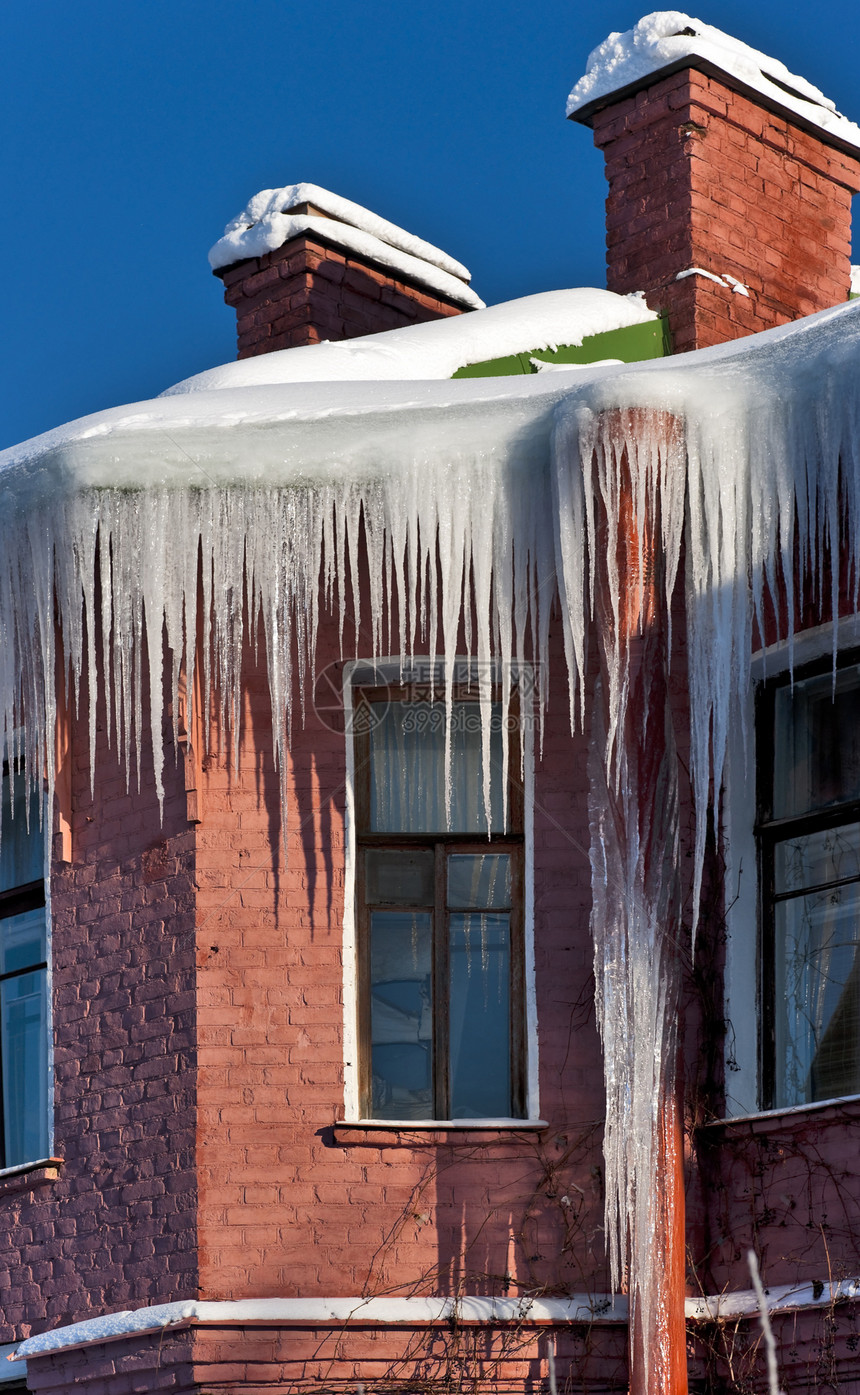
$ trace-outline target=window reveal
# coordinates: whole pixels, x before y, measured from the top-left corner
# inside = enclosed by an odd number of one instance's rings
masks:
[[[356,705],[357,887],[359,916],[359,1007],[361,1116],[409,1120],[524,1117],[522,862],[522,802],[517,782],[512,780],[505,810],[500,706],[494,703],[491,720],[489,806],[485,805],[481,722],[478,701],[461,693],[452,706],[450,776],[446,782],[444,705],[413,689],[364,689]],[[519,773],[519,742],[511,740],[511,769]]]
[[[763,687],[757,714],[758,737],[764,758],[760,764],[759,833],[763,905],[763,1092],[766,1105],[782,1107],[860,1093],[860,664],[839,667],[837,672],[802,673],[792,685],[786,679]]]
[[[0,855],[0,1089],[2,1093],[2,1114],[0,1118],[0,1166],[8,1167],[46,1157],[48,1150],[48,1021],[46,921],[44,871],[44,839],[40,819],[40,795],[27,793],[23,772],[14,773],[4,764],[2,784]]]

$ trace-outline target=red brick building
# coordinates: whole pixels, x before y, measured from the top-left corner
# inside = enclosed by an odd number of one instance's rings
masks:
[[[240,359],[151,403],[101,414],[3,455],[0,685],[7,729],[0,878],[0,1061],[3,1097],[1,1286],[7,1387],[60,1392],[348,1390],[764,1391],[768,1374],[747,1253],[754,1250],[767,1287],[781,1383],[793,1392],[860,1389],[860,1205],[855,1142],[860,1111],[858,516],[860,337],[850,295],[850,195],[860,188],[860,132],[778,65],[675,15],[644,20],[612,62],[599,49],[570,103],[607,158],[608,291],[564,292],[482,310],[463,267],[392,225],[308,184],[257,195],[212,253],[238,321]]]

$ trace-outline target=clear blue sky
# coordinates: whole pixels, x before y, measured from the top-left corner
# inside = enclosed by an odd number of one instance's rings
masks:
[[[489,303],[561,285],[604,285],[602,160],[587,129],[564,120],[564,101],[593,47],[613,29],[625,30],[653,6],[625,0],[587,5],[571,0],[349,0],[98,0],[34,0],[4,6],[0,26],[3,318],[0,384],[0,447],[102,407],[152,396],[170,383],[235,355],[235,320],[207,266],[206,251],[255,190],[303,180],[320,183],[439,245],[471,267],[474,287]],[[846,115],[860,120],[855,7],[846,1],[714,0],[689,12],[769,53],[821,87]]]

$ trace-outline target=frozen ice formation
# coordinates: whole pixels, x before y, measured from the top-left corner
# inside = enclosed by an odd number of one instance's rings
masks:
[[[23,755],[32,778],[54,778],[57,636],[73,693],[96,693],[98,643],[106,656],[108,725],[132,780],[138,767],[146,709],[161,789],[163,678],[176,703],[181,666],[196,662],[185,638],[201,629],[206,690],[219,692],[225,726],[235,728],[240,710],[240,661],[248,616],[263,623],[279,767],[302,719],[295,696],[313,673],[317,633],[324,615],[342,629],[353,610],[343,652],[371,659],[394,653],[439,655],[449,711],[464,603],[466,647],[481,663],[483,713],[488,718],[492,663],[501,673],[505,703],[516,666],[535,662],[545,705],[551,607],[560,602],[573,723],[586,722],[592,738],[591,808],[596,978],[606,1074],[606,1221],[614,1278],[651,1322],[659,1251],[646,1244],[659,1098],[671,1084],[674,1024],[671,949],[680,932],[675,735],[688,746],[695,817],[693,917],[701,884],[710,791],[720,788],[729,740],[742,740],[752,651],[763,631],[767,598],[785,595],[790,639],[796,585],[808,582],[838,615],[841,577],[827,559],[842,550],[842,581],[856,610],[860,556],[860,306],[849,304],[728,345],[659,361],[499,379],[295,384],[191,390],[86,419],[0,455],[0,707],[8,744]],[[676,657],[668,618],[676,595],[686,610],[687,729],[669,732],[665,691]],[[584,686],[591,633],[601,649],[601,690],[593,699]],[[636,695],[644,651],[656,696],[646,721]],[[359,567],[367,574],[369,641],[359,643]],[[662,618],[652,632],[644,597],[645,558],[659,585],[650,598]],[[655,732],[656,762],[643,759]],[[95,702],[87,712],[94,745]]]

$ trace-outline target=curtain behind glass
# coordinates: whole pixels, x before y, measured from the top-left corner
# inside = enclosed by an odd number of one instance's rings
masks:
[[[389,705],[373,704],[374,720],[370,736],[370,830],[408,834],[452,832],[486,834],[487,824],[483,801],[483,767],[480,710],[476,702],[454,702],[452,711],[450,821],[446,818],[445,777],[445,709],[443,703],[395,702]],[[493,703],[491,739],[491,832],[504,831],[502,764],[501,706]]]

